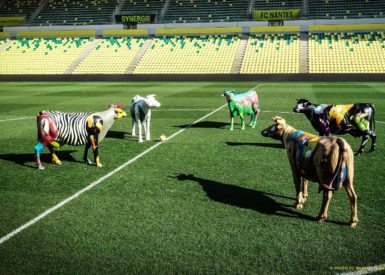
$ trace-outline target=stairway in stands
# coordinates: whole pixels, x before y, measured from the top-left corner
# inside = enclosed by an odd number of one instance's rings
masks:
[[[136,55],[130,64],[127,68],[125,72],[127,74],[132,74],[135,69],[139,63],[145,53],[151,44],[153,40],[154,39],[147,39],[144,43],[143,45],[137,53]]]
[[[243,59],[245,55],[248,42],[248,37],[249,36],[243,35],[238,47],[234,62],[231,71],[231,73],[238,74],[240,73],[240,70],[242,65]]]
[[[308,73],[309,71],[309,47],[308,42],[309,36],[307,32],[301,32],[300,35],[300,56],[299,73]]]

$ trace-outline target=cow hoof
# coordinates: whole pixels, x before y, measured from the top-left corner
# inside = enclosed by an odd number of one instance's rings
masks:
[[[148,138],[146,138],[147,141],[151,141],[150,140],[149,136]]]
[[[130,135],[134,137],[137,135],[135,134]]]
[[[52,163],[58,165],[62,165],[62,162],[60,161],[52,161]]]
[[[143,139],[141,139],[140,138],[139,143],[143,143]]]
[[[318,222],[319,223],[321,224],[325,222],[326,218],[327,217],[322,216],[318,216],[316,219]]]
[[[349,224],[351,228],[356,228],[357,227],[358,221],[350,221]]]
[[[98,163],[97,166],[99,168],[103,167],[104,166],[100,163]]]
[[[37,170],[44,170],[45,168],[45,167],[41,165],[37,167]]]
[[[296,203],[295,205],[294,203],[294,208],[299,209],[303,209],[304,207],[303,203]]]

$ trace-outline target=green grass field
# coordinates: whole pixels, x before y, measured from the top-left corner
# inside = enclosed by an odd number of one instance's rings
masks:
[[[385,172],[383,168],[385,160],[385,83],[379,83],[166,83],[48,83],[0,83],[0,238],[8,234],[113,171],[111,175],[93,187],[0,244],[0,274],[50,273],[89,274],[101,273],[168,274],[176,273],[201,274],[331,274],[385,264]],[[314,133],[305,116],[292,113],[296,98],[306,98],[319,103],[372,102],[376,107],[378,148],[373,154],[366,153],[355,159],[355,188],[358,195],[359,225],[355,230],[346,225],[350,217],[350,207],[344,190],[335,193],[331,203],[328,221],[319,225],[314,219],[320,209],[322,197],[316,184],[311,184],[308,202],[303,210],[293,209],[295,190],[286,154],[279,142],[262,137],[259,131],[272,124],[272,115],[282,115],[293,127]],[[59,167],[49,163],[48,148],[41,158],[47,170],[37,171],[32,147],[36,144],[36,112],[46,109],[65,111],[101,111],[110,103],[124,103],[127,112],[130,98],[137,94],[145,95],[156,93],[162,106],[152,113],[152,141],[140,144],[131,135],[131,120],[127,118],[116,122],[99,148],[103,168],[88,166],[82,162],[83,147],[64,146],[58,154],[64,163]],[[225,104],[225,99],[219,95],[227,88],[246,91],[261,84],[257,89],[262,110],[256,129],[240,130],[239,119],[234,131],[229,131],[229,116],[226,107],[221,109],[153,149],[119,171],[114,170],[156,144],[160,135],[170,136]],[[352,146],[353,150],[357,150],[361,140],[344,136]]]

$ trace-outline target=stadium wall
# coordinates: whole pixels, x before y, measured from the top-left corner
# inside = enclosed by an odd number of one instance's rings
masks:
[[[276,81],[294,81],[329,82],[363,82],[385,82],[385,78],[384,74],[323,74],[302,73],[298,74],[170,74],[128,74],[106,75],[93,74],[83,75],[0,75],[0,82],[13,81],[29,81],[34,82],[38,81],[59,82],[83,81],[96,82],[110,81],[117,82],[164,81],[182,82],[195,81],[206,81],[213,82],[217,81],[226,82],[257,81],[275,82]]]

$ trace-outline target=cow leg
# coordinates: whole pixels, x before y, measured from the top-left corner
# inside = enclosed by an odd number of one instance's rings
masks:
[[[369,134],[367,133],[365,133],[362,138],[361,144],[359,150],[358,148],[358,152],[354,155],[359,155],[363,153],[364,152],[364,148],[369,139]]]
[[[254,123],[255,115],[256,114],[252,113],[251,112],[250,119],[249,127],[253,127]]]
[[[350,176],[348,176],[346,181],[345,188],[346,191],[351,205],[351,220],[349,221],[349,225],[353,228],[355,228],[357,225],[358,221],[357,202],[357,196],[354,189],[352,184],[352,180]]]
[[[242,113],[239,114],[241,121],[241,126],[242,124],[241,129],[241,130],[245,130],[245,127],[244,114]]]
[[[137,122],[138,128],[139,142],[141,143],[143,142],[142,131],[142,124],[140,120],[138,118]]]
[[[301,177],[294,172],[294,169],[293,171],[293,180],[295,185],[296,193],[296,201],[294,205],[294,208],[298,209],[302,209],[304,206],[303,189],[302,185],[302,181]]]
[[[88,165],[92,165],[93,164],[91,160],[88,157],[88,153],[90,146],[91,148],[91,142],[89,138],[86,144],[84,153],[83,158],[83,159]]]
[[[136,121],[133,117],[132,120],[132,136],[136,136]]]
[[[324,190],[323,193],[323,199],[320,212],[317,218],[317,219],[319,223],[323,223],[326,219],[328,214],[328,210],[331,199],[333,195],[333,191],[328,190]]]
[[[150,139],[150,124],[151,116],[148,116],[146,122],[145,127],[146,131],[145,136],[146,134],[146,140],[149,141]]]
[[[91,135],[90,138],[91,143],[94,155],[94,160],[97,167],[102,167],[102,165],[100,161],[98,150],[98,135]]]
[[[303,203],[305,203],[308,197],[308,182],[309,182],[308,180],[303,178],[302,186],[303,190]]]
[[[232,115],[231,119],[230,130],[232,131],[234,128],[234,118]]]
[[[47,145],[47,146],[51,154],[52,162],[53,163],[59,165],[63,164],[62,163],[56,154],[54,149],[52,145],[50,144]]]
[[[40,142],[38,142],[35,146],[34,148],[35,152],[35,160],[37,165],[37,169],[42,170],[46,169],[45,168],[42,164],[40,159],[40,155],[45,146]]]
[[[370,133],[370,137],[372,142],[371,147],[369,151],[369,152],[373,152],[376,148],[376,135],[372,130]]]

